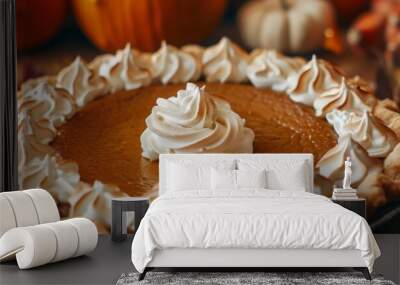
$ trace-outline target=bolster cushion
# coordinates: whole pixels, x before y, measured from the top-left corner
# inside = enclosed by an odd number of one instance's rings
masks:
[[[8,260],[16,257],[17,262],[20,269],[26,269],[39,266],[48,263],[55,262],[77,256],[83,255],[95,249],[98,238],[98,233],[95,224],[86,218],[75,218],[67,220],[50,223],[24,227],[19,227],[8,230],[0,239],[0,261]]]
[[[52,222],[59,221],[60,219],[59,213],[55,202],[50,193],[42,189],[30,189],[30,190],[6,192],[0,193],[0,237],[9,230],[16,227],[23,227]]]

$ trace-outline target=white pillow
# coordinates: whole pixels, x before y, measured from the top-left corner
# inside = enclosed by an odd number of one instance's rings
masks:
[[[227,190],[237,190],[243,188],[266,188],[266,170],[252,170],[248,171],[244,170],[234,170],[218,169],[212,168],[211,173],[212,190],[222,189]]]
[[[173,191],[198,190],[211,190],[211,168],[222,169],[235,169],[235,161],[229,161],[221,160],[215,161],[210,164],[203,163],[193,163],[189,161],[181,161],[177,160],[173,162],[171,160],[167,165],[167,177],[166,181],[167,187],[167,191]]]
[[[212,187],[211,185],[212,190],[224,189],[227,190],[235,190],[236,188],[236,170],[222,169],[218,169],[212,168],[211,171],[211,181]]]
[[[304,164],[297,167],[298,168],[293,168],[285,170],[285,171],[274,169],[267,172],[268,189],[277,190],[301,191],[305,192],[307,189],[307,179]]]
[[[170,163],[168,170],[168,178],[167,183],[168,181],[167,189],[174,191],[184,191],[190,189],[205,189],[210,188],[210,179],[205,179],[208,175],[209,177],[210,167],[189,167],[179,164],[174,163]]]
[[[257,170],[266,169],[267,177],[267,188],[273,190],[307,191],[309,189],[309,185],[307,173],[307,166],[305,161],[288,160],[259,160],[261,159],[253,160],[244,160],[240,159],[238,162],[238,170]]]
[[[265,169],[261,169],[263,170],[236,170],[236,178],[237,188],[266,188],[267,186],[267,177],[266,175],[267,173]]]

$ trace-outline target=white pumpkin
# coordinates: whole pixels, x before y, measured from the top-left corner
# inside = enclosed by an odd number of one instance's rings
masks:
[[[259,1],[255,0],[249,2],[242,7],[239,13],[239,26],[242,37],[244,41],[249,47],[254,48],[260,47],[279,50],[279,51],[296,53],[301,52],[308,52],[323,47],[325,37],[324,34],[327,29],[331,29],[335,27],[335,17],[334,10],[330,2],[323,0],[263,0]]]

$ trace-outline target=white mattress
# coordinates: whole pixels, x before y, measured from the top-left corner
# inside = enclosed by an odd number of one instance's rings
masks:
[[[155,200],[142,221],[134,238],[132,246],[132,262],[138,271],[142,272],[153,258],[155,250],[175,248],[207,249],[211,248],[280,249],[310,249],[359,250],[366,266],[372,271],[374,260],[381,254],[367,222],[362,217],[335,204],[325,197],[305,192],[248,189],[239,191],[204,194],[200,197],[198,191],[186,191],[182,193],[166,193]]]

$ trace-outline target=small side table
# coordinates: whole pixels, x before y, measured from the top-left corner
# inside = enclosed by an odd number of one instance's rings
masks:
[[[140,223],[146,212],[149,206],[149,199],[144,197],[125,197],[121,198],[112,198],[112,216],[111,235],[113,241],[124,241],[127,237],[127,212],[134,212],[134,219],[135,233],[138,228]]]
[[[363,198],[355,198],[357,199],[345,200],[335,199],[331,199],[334,203],[338,204],[347,209],[356,213],[360,215],[361,217],[366,218],[366,200]]]

